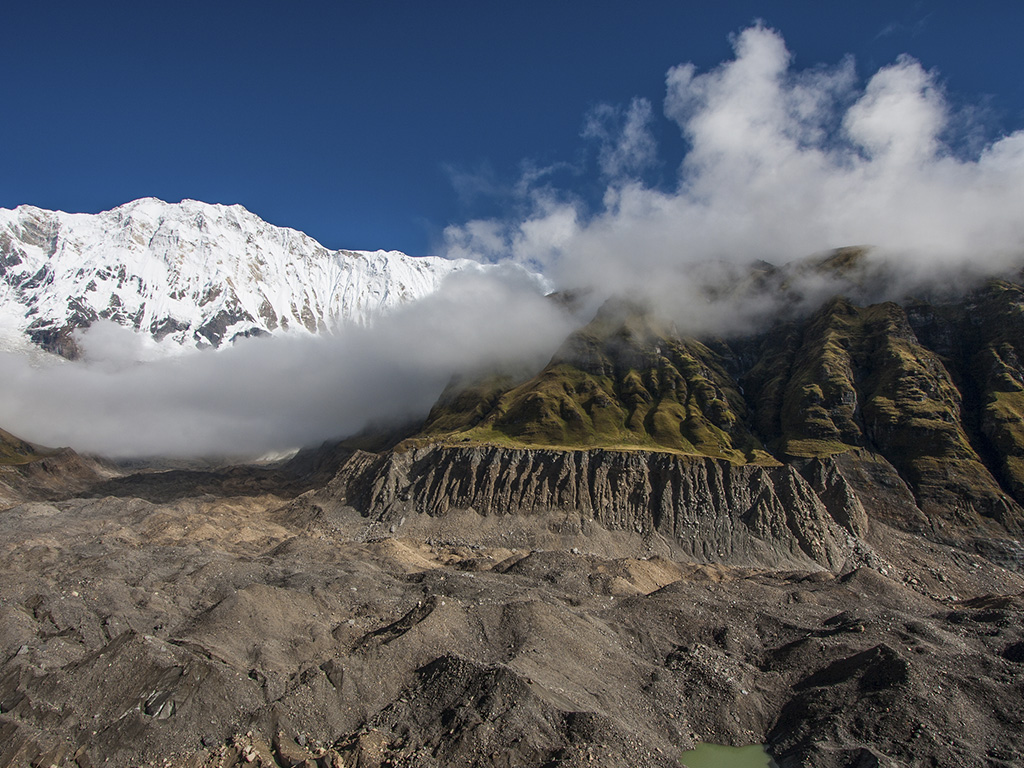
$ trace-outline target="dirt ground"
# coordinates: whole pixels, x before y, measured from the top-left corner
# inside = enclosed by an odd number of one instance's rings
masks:
[[[843,573],[771,571],[689,562],[671,547],[600,529],[566,539],[552,518],[453,513],[441,519],[417,515],[386,527],[344,507],[326,507],[270,471],[145,474],[106,484],[94,498],[26,502],[0,513],[0,766],[321,766],[679,766],[682,752],[697,743],[766,744],[780,767],[969,766],[1008,768],[1024,764],[1024,578],[975,553],[950,548],[873,523],[874,565]]]

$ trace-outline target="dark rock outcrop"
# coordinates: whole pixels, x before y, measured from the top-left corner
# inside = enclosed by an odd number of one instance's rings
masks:
[[[0,461],[0,510],[25,501],[64,498],[84,492],[109,477],[110,472],[101,462],[81,456],[69,448],[54,450],[33,448],[31,453]],[[3,442],[3,435],[13,437],[0,431],[0,447],[9,448],[11,443]]]
[[[610,300],[590,323],[572,334],[546,367],[532,376],[516,381],[494,377],[452,384],[432,409],[419,435],[420,442],[541,449],[662,451],[728,460],[735,464],[807,466],[810,460],[834,461],[850,483],[858,483],[866,513],[908,531],[951,541],[971,537],[1019,538],[1024,529],[1024,327],[1024,287],[1018,281],[992,280],[962,294],[864,304],[838,296],[802,316],[779,314],[760,332],[720,339],[687,337],[649,308]],[[843,269],[849,259],[842,255],[821,265],[826,270]],[[812,467],[821,501],[829,480]],[[855,511],[843,524],[853,530],[864,517]]]
[[[864,534],[868,521],[858,501],[833,463],[822,467],[811,483],[791,466],[736,465],[722,460],[637,451],[566,451],[478,447],[456,448],[433,446],[382,454],[354,453],[327,487],[327,493],[364,513],[388,522],[414,513],[440,517],[452,510],[472,510],[482,515],[528,515],[561,511],[584,531],[589,525],[644,535],[658,534],[693,559],[753,565],[815,565],[839,571],[856,559],[856,535]]]

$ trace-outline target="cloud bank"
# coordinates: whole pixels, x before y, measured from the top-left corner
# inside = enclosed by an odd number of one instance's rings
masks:
[[[425,415],[452,376],[500,366],[534,368],[544,364],[569,330],[568,320],[521,269],[499,269],[487,274],[463,272],[450,275],[437,293],[384,317],[368,328],[352,326],[324,336],[288,335],[243,340],[231,347],[139,362],[137,352],[150,349],[133,331],[111,324],[98,324],[81,336],[85,360],[33,367],[23,355],[0,354],[0,373],[4,381],[4,397],[0,403],[0,422],[9,432],[46,445],[71,445],[74,449],[110,456],[250,456],[337,439],[373,424],[392,424]]]
[[[673,310],[691,331],[714,330],[744,307],[709,306],[702,287],[712,263],[721,265],[717,278],[734,276],[727,266],[761,259],[778,264],[839,247],[866,244],[876,247],[870,256],[910,285],[926,276],[996,271],[1020,260],[1024,247],[1024,130],[1007,135],[967,154],[970,136],[953,128],[964,122],[952,113],[937,76],[906,55],[860,82],[853,60],[796,71],[781,34],[758,24],[743,31],[733,39],[735,57],[704,73],[685,63],[667,72],[664,114],[680,131],[689,148],[669,191],[638,182],[637,170],[652,159],[652,111],[637,99],[627,109],[599,108],[586,120],[584,136],[596,140],[599,167],[610,178],[599,210],[592,211],[560,190],[533,189],[530,214],[515,220],[476,220],[446,229],[448,254],[492,261],[509,260],[539,268],[560,288],[588,289],[601,296],[626,292],[648,297]]]

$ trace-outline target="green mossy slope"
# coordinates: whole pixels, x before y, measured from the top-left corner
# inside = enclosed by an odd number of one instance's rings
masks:
[[[620,303],[606,305],[592,322],[569,337],[542,372],[517,381],[500,376],[450,388],[433,409],[418,439],[437,442],[494,444],[519,447],[640,449],[707,456],[742,463],[773,463],[832,456],[856,450],[882,458],[896,469],[934,524],[980,525],[990,518],[1012,531],[1020,530],[1024,489],[1024,289],[1012,282],[993,281],[964,299],[942,303],[909,302],[904,306],[891,302],[862,306],[836,297],[805,319],[780,324],[763,333],[725,342],[687,338],[638,307]]]
[[[46,454],[30,444],[5,431],[0,428],[0,465],[24,464],[42,458]]]
[[[700,341],[676,339],[648,315],[634,308],[607,307],[596,320],[570,337],[549,365],[534,377],[501,391],[502,381],[491,379],[445,395],[428,418],[423,434],[429,438],[512,445],[575,448],[609,447],[660,450],[722,458],[737,462],[771,460],[746,425],[746,404],[718,355]]]
[[[981,337],[976,346],[978,350],[971,361],[980,394],[980,429],[988,440],[998,472],[1018,500],[1024,500],[1024,361],[1024,288],[1004,281],[993,281],[979,296],[971,314]]]
[[[964,419],[964,399],[949,366],[950,360],[921,344],[903,307],[889,302],[862,308],[835,298],[798,329],[793,329],[773,343],[744,379],[750,401],[762,403],[756,422],[761,437],[781,457],[821,457],[863,447],[882,455],[896,468],[922,501],[947,506],[955,517],[967,498],[966,518],[975,513],[1001,518],[1006,508],[1006,494],[981,457]],[[1016,428],[1022,422],[1007,419]]]

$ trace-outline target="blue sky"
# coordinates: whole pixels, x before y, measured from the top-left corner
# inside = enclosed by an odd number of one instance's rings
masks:
[[[546,169],[549,181],[595,207],[606,189],[599,171],[601,143],[583,129],[604,104],[623,111],[638,96],[651,105],[648,133],[657,143],[656,160],[643,164],[643,181],[652,188],[672,188],[687,147],[678,125],[664,115],[665,77],[670,68],[689,61],[702,73],[733,57],[732,39],[757,19],[781,33],[797,71],[820,64],[835,68],[849,54],[862,82],[906,52],[934,73],[952,110],[972,124],[958,141],[986,143],[1024,126],[1023,3],[893,2],[515,2],[228,2],[8,4],[0,37],[0,148],[0,208],[28,204],[71,211],[97,212],[142,196],[241,204],[273,223],[303,230],[331,248],[395,248],[418,256],[443,250],[442,234],[449,225],[500,216],[518,200],[513,190],[529,169]]]

